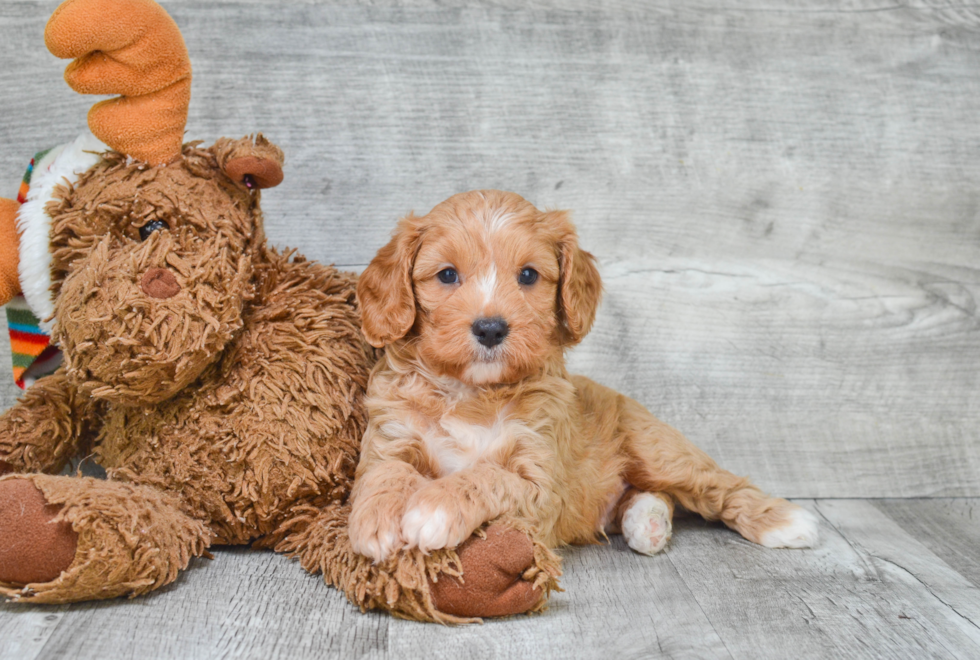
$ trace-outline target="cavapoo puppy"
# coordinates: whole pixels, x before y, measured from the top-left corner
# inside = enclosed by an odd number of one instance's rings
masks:
[[[646,555],[661,551],[669,538],[674,504],[724,523],[748,539],[768,547],[810,547],[818,541],[816,517],[794,504],[765,494],[747,480],[720,469],[712,459],[633,400],[566,370],[564,354],[590,331],[601,295],[601,281],[592,256],[579,248],[576,232],[565,211],[540,211],[516,194],[497,191],[474,191],[453,196],[422,217],[406,216],[362,275],[357,286],[364,334],[372,345],[387,349],[371,375],[367,400],[369,419],[351,498],[350,537],[356,551],[380,561],[401,547],[416,547],[425,552],[458,545],[485,522],[504,516],[518,520],[548,546],[592,542],[603,532],[621,531],[630,547]]]

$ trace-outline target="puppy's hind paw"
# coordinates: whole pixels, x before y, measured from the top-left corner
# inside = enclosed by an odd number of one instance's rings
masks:
[[[819,541],[819,526],[817,517],[806,509],[795,507],[789,514],[787,522],[783,525],[770,530],[764,533],[761,538],[761,545],[771,548],[806,548],[815,547]]]
[[[670,510],[667,504],[658,496],[648,493],[638,494],[623,514],[621,526],[623,535],[630,548],[639,553],[649,555],[657,554],[664,549],[672,534],[672,526]]]

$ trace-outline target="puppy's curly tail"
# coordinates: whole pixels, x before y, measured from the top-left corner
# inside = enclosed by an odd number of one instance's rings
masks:
[[[167,164],[180,156],[190,97],[191,67],[186,47],[179,29],[167,12],[152,0],[68,0],[57,8],[46,26],[45,41],[50,52],[61,59],[74,59],[65,69],[65,80],[76,92],[84,94],[117,94],[121,96],[94,104],[88,115],[88,123],[93,134],[116,151],[153,165]]]

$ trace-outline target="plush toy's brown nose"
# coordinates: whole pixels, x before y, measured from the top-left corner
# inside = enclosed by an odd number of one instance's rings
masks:
[[[181,290],[180,286],[172,272],[165,268],[150,268],[144,275],[141,282],[141,287],[144,293],[153,298],[164,299],[169,298],[175,295]]]

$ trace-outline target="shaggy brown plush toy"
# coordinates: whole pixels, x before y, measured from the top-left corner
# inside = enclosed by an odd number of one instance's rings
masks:
[[[557,558],[506,522],[489,527],[455,551],[403,552],[378,565],[350,551],[346,505],[365,422],[361,399],[376,353],[361,337],[354,276],[269,248],[263,232],[259,190],[281,182],[283,153],[263,137],[218,140],[210,147],[181,143],[190,93],[190,66],[181,34],[169,16],[151,0],[69,0],[53,14],[44,37],[54,55],[72,59],[65,76],[76,92],[123,95],[94,105],[88,120],[93,133],[36,158],[24,204],[0,202],[0,303],[21,291],[65,355],[62,367],[29,387],[21,400],[0,419],[0,500],[0,593],[20,602],[55,603],[141,594],[173,581],[190,560],[214,544],[253,544],[289,554],[342,590],[361,608],[381,608],[419,620],[456,621],[541,608],[558,575]],[[106,469],[108,480],[56,475],[79,452],[90,454]]]

